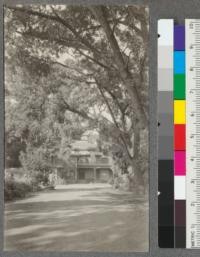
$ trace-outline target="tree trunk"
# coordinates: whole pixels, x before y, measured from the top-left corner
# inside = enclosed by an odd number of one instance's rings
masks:
[[[137,118],[140,123],[141,128],[145,128],[147,124],[147,118],[141,100],[137,91],[136,85],[131,75],[128,70],[126,65],[124,59],[117,41],[111,28],[107,20],[106,9],[105,7],[99,6],[92,6],[90,8],[95,16],[101,25],[105,33],[108,40],[110,46],[113,52],[114,57],[119,70],[119,73],[123,81],[126,88],[129,93],[132,100],[133,108],[135,110],[135,114]]]
[[[143,174],[141,168],[141,164],[139,159],[140,157],[140,145],[141,139],[140,134],[140,130],[138,126],[136,126],[134,133],[134,156],[132,162],[132,167],[134,174],[133,181],[134,179],[133,188],[134,186],[133,190],[136,195],[141,195],[144,191],[144,183]]]

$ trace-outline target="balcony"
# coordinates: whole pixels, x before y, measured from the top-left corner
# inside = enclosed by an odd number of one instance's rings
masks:
[[[87,168],[91,167],[102,168],[100,167],[105,168],[110,168],[111,166],[111,162],[109,158],[107,157],[101,157],[103,158],[99,158],[95,160],[92,160],[88,158],[89,159],[79,159],[78,164],[77,162],[79,168],[80,167],[89,167]]]

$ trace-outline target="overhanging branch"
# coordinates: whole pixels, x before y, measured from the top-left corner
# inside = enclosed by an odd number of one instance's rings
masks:
[[[103,99],[104,99],[104,101],[109,111],[114,123],[116,128],[118,132],[124,147],[127,155],[130,158],[128,159],[132,159],[132,157],[129,151],[127,144],[126,139],[125,139],[123,134],[116,119],[111,107],[107,99],[104,94],[103,89],[102,91],[102,86],[100,84],[97,80],[98,79],[95,79],[96,83],[97,86]]]
[[[142,128],[146,127],[147,125],[147,117],[142,104],[137,88],[131,75],[127,68],[127,65],[126,65],[121,52],[117,41],[107,20],[107,11],[106,7],[102,6],[93,6],[89,8],[91,9],[91,10],[94,14],[101,25],[105,33],[111,48],[119,70],[120,75],[132,99],[132,103],[139,123],[140,123]]]

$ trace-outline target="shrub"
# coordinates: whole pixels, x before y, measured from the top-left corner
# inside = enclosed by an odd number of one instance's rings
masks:
[[[22,182],[17,182],[13,180],[6,180],[4,186],[4,197],[5,201],[8,201],[16,199],[24,198],[27,194],[33,191],[32,188],[32,186],[26,183]]]

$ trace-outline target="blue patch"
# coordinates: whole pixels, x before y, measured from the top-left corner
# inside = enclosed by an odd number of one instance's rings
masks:
[[[174,51],[174,74],[185,74],[185,51]]]

